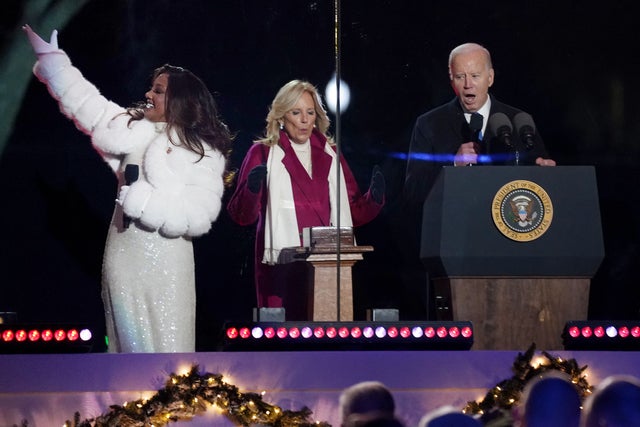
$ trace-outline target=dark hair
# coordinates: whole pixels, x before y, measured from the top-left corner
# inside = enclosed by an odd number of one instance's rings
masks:
[[[151,79],[152,83],[160,74],[166,74],[168,78],[166,97],[165,117],[167,122],[167,133],[171,143],[175,145],[184,144],[186,148],[200,155],[200,159],[206,154],[202,141],[221,152],[227,160],[231,153],[231,145],[233,138],[227,126],[219,117],[216,103],[213,97],[202,80],[188,70],[183,68],[166,64],[155,69]],[[145,116],[140,104],[128,109],[127,113],[132,117],[130,121],[139,120]],[[177,134],[179,141],[171,140],[172,130]]]
[[[382,383],[378,381],[362,381],[344,389],[340,396],[339,401],[340,408],[343,421],[355,414],[363,415],[370,414],[374,414],[378,417],[384,415],[389,416],[393,416],[395,411],[395,401],[389,389]]]

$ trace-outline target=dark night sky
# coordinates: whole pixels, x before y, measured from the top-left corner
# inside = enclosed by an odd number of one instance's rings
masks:
[[[640,297],[633,271],[638,262],[637,195],[640,123],[632,109],[640,94],[636,76],[640,59],[631,1],[602,2],[588,1],[478,1],[442,2],[419,0],[348,0],[342,2],[341,72],[352,91],[351,104],[341,119],[341,148],[364,189],[373,166],[382,165],[388,184],[388,206],[377,220],[357,231],[358,243],[375,245],[376,252],[355,266],[356,315],[363,318],[365,308],[389,306],[400,308],[403,319],[424,317],[423,290],[398,287],[391,255],[403,237],[390,235],[388,225],[402,182],[405,164],[391,154],[406,151],[413,121],[421,113],[452,98],[445,67],[450,48],[467,41],[476,41],[491,49],[497,77],[492,92],[503,101],[531,112],[551,154],[562,165],[592,165],[596,166],[607,257],[592,284],[590,318],[639,319]],[[238,167],[252,139],[261,132],[268,106],[279,87],[292,78],[308,79],[323,89],[334,71],[333,1],[283,0],[274,2],[189,0],[124,1],[90,1],[60,34],[59,41],[77,67],[108,97],[124,106],[143,97],[151,70],[164,62],[184,66],[203,78],[216,97],[223,117],[237,136],[232,162]],[[0,264],[3,273],[0,311],[17,311],[22,322],[82,321],[103,327],[99,289],[102,250],[115,196],[115,178],[90,147],[89,140],[61,115],[42,84],[32,79],[9,144],[0,158],[0,177],[5,186],[3,249]],[[252,248],[252,230],[234,225],[223,212],[210,234],[196,241],[199,349],[211,349],[223,320],[249,318],[254,304],[252,279],[247,268]],[[18,12],[4,15],[3,38],[20,27]]]

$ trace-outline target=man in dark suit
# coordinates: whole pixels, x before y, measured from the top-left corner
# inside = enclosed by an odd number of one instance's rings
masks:
[[[446,165],[463,166],[477,164],[504,165],[530,165],[555,166],[555,161],[549,159],[543,142],[530,116],[518,109],[500,102],[488,93],[494,81],[494,72],[489,51],[480,45],[473,43],[467,43],[452,49],[449,58],[449,77],[456,97],[449,102],[433,109],[417,118],[411,139],[405,182],[405,197],[419,205],[424,201],[442,166]],[[530,125],[533,132],[526,141],[518,132],[518,124]],[[506,140],[495,133],[503,125],[511,126],[510,138]],[[475,125],[471,118],[478,114],[482,116],[474,118],[482,121]],[[500,122],[498,115],[505,121]]]
[[[449,58],[449,76],[456,98],[417,117],[411,139],[403,195],[401,199],[396,234],[403,236],[401,278],[407,287],[426,293],[427,317],[433,319],[434,303],[429,296],[428,277],[419,257],[421,236],[423,203],[443,166],[494,165],[528,165],[555,166],[555,161],[549,158],[543,142],[530,116],[522,111],[499,101],[489,94],[489,88],[494,84],[494,72],[489,51],[482,46],[474,43],[467,43],[452,49]],[[534,131],[525,139],[520,136],[518,131],[524,123]],[[501,132],[505,124],[511,131],[507,140]]]

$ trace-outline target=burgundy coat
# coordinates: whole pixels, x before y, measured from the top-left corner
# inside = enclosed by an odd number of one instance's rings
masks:
[[[313,178],[310,177],[298,159],[285,132],[281,130],[279,143],[285,153],[282,161],[291,179],[293,195],[300,236],[304,227],[330,225],[330,210],[328,176],[332,159],[324,150],[327,139],[315,129],[310,138]],[[247,178],[249,173],[255,166],[266,163],[270,147],[263,144],[253,144],[245,157],[238,176],[236,189],[229,202],[227,208],[230,217],[240,225],[250,225],[257,222],[255,249],[256,285],[258,297],[258,307],[267,306],[265,292],[269,293],[270,284],[264,283],[266,270],[271,267],[261,262],[264,250],[264,225],[267,196],[266,179],[258,193],[252,193],[247,186]],[[360,191],[356,181],[345,159],[341,156],[341,167],[345,180],[351,212],[354,227],[365,224],[377,216],[384,204],[376,204],[369,192],[363,195]]]

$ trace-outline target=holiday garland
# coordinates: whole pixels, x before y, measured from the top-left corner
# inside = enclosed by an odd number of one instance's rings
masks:
[[[225,382],[221,374],[199,373],[199,365],[195,365],[184,375],[170,374],[164,388],[155,393],[150,399],[127,402],[122,405],[111,405],[110,411],[95,418],[80,420],[80,414],[76,411],[73,421],[66,421],[62,427],[160,427],[172,422],[190,420],[197,415],[202,414],[211,406],[218,408],[225,417],[238,426],[260,425],[278,427],[332,427],[326,422],[309,421],[313,411],[306,407],[298,411],[283,410],[278,406],[264,402],[261,394],[240,392],[237,386]],[[534,367],[532,360],[535,353],[535,343],[524,353],[519,353],[512,366],[513,376],[499,383],[489,390],[481,401],[469,401],[462,412],[479,416],[485,426],[511,426],[510,410],[519,402],[524,386],[531,380],[553,370],[565,373],[578,388],[582,400],[592,393],[593,388],[587,381],[584,372],[588,366],[580,367],[575,359],[565,360],[542,351],[543,359]],[[27,427],[27,422],[23,421],[20,427]]]
[[[308,427],[312,426],[331,427],[327,422],[313,422],[309,421],[312,411],[306,407],[298,411],[283,410],[277,406],[264,402],[260,393],[241,393],[236,386],[226,383],[221,374],[200,373],[197,364],[184,375],[171,374],[164,387],[147,400],[139,400],[111,406],[109,412],[98,417],[81,421],[77,412],[73,421],[66,421],[63,427],[105,427],[109,426],[128,427],[160,427],[172,422],[190,420],[195,416],[203,413],[212,405],[220,409],[223,415],[236,425],[247,426],[254,424],[278,427]]]
[[[543,358],[535,367],[532,363],[532,359],[535,353],[535,343],[524,353],[519,353],[511,367],[514,374],[511,378],[502,381],[489,390],[480,402],[470,401],[462,411],[471,414],[480,415],[480,419],[484,425],[498,426],[503,425],[510,425],[511,410],[519,401],[525,385],[531,380],[540,376],[549,371],[560,371],[567,375],[578,390],[582,402],[593,391],[593,387],[587,381],[584,372],[588,366],[580,367],[575,359],[564,360],[547,352],[541,352]]]

